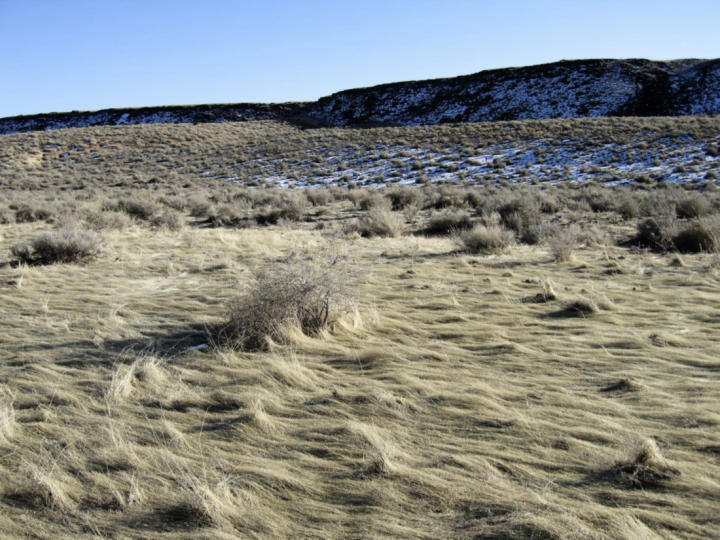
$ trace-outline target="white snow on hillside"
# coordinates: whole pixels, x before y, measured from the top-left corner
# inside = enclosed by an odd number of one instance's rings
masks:
[[[321,168],[310,155],[307,160],[258,159],[238,165],[231,173],[221,168],[205,170],[202,175],[243,184],[290,187],[342,185],[376,186],[420,184],[426,183],[460,185],[470,185],[503,182],[523,183],[596,182],[615,184],[661,180],[668,182],[703,182],[720,178],[720,154],[716,150],[720,143],[720,134],[715,143],[698,142],[689,137],[665,138],[648,147],[614,143],[591,147],[578,147],[577,141],[564,141],[560,143],[538,140],[519,146],[515,144],[499,144],[489,145],[473,155],[461,155],[457,152],[440,153],[426,149],[399,145],[381,145],[368,149],[351,149],[327,154]],[[243,171],[260,168],[263,172],[248,179]],[[292,170],[291,176],[282,172]]]

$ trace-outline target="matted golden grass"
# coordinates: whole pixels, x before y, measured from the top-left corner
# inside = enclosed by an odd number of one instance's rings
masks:
[[[548,248],[521,246],[490,256],[458,254],[450,238],[405,237],[363,239],[320,231],[282,228],[152,231],[136,226],[107,234],[106,252],[89,264],[0,268],[0,312],[2,319],[0,378],[0,529],[3,537],[260,538],[283,537],[506,538],[706,538],[720,535],[720,412],[718,408],[720,264],[716,255],[661,255],[610,246],[577,248],[569,261],[557,262]],[[214,347],[204,330],[225,319],[224,306],[251,278],[253,269],[280,264],[291,252],[313,254],[330,245],[349,253],[363,277],[355,289],[360,311],[317,339],[289,332],[289,344],[254,353]],[[43,224],[2,225],[0,252],[42,230]]]

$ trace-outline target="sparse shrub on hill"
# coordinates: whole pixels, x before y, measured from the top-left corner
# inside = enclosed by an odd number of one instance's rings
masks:
[[[464,190],[445,187],[436,190],[432,190],[426,193],[424,205],[425,208],[444,209],[453,207],[460,208],[465,206],[466,194]]]
[[[103,209],[114,210],[120,210],[137,219],[143,221],[149,221],[152,217],[161,212],[161,206],[153,200],[149,199],[145,200],[137,197],[120,199],[114,202],[110,202],[105,205]]]
[[[639,206],[639,217],[660,217],[663,219],[676,215],[676,200],[677,194],[671,193],[667,190],[656,189],[645,193],[641,196]]]
[[[67,228],[63,228],[55,231],[43,233],[29,243],[16,245],[11,248],[11,253],[21,262],[27,264],[43,264],[84,262],[97,256],[101,251],[103,238],[93,231],[79,231]]]
[[[183,227],[184,223],[183,215],[180,213],[171,209],[166,209],[152,216],[149,220],[150,225],[156,228],[174,231],[180,230]]]
[[[191,197],[187,202],[187,207],[191,216],[195,218],[205,218],[210,216],[213,206],[212,202],[208,199],[207,195],[198,194]]]
[[[0,207],[0,224],[6,224],[15,222],[15,217],[11,210],[5,207]]]
[[[365,192],[358,198],[357,205],[360,210],[368,211],[374,208],[386,208],[389,210],[391,206],[390,201],[377,192]]]
[[[710,213],[713,208],[707,198],[701,195],[694,195],[683,199],[677,203],[676,210],[677,216],[680,218],[684,218],[691,219],[704,217]]]
[[[507,228],[515,231],[521,241],[528,243],[537,243],[538,239],[532,230],[541,224],[542,219],[539,201],[534,197],[528,194],[524,194],[511,200],[497,208],[502,224]]]
[[[659,216],[645,219],[639,222],[637,226],[637,232],[633,240],[633,242],[640,246],[663,251],[672,249],[673,245],[673,239],[677,233],[678,227],[677,221],[674,217],[668,216]]]
[[[515,243],[514,236],[512,232],[496,224],[486,225],[478,224],[471,229],[458,233],[455,238],[458,246],[462,251],[473,254],[491,253],[503,251]]]
[[[554,228],[552,232],[547,233],[546,241],[551,251],[554,260],[560,262],[566,262],[571,260],[573,252],[579,242],[580,231],[576,224],[570,227],[562,228],[558,227]]]
[[[17,207],[15,216],[15,220],[19,223],[42,221],[51,221],[56,216],[57,210],[49,204],[31,203],[26,203]]]
[[[625,221],[639,217],[638,216],[640,211],[639,205],[635,197],[630,194],[624,194],[620,196],[616,202],[615,210]]]
[[[305,216],[307,212],[309,204],[307,199],[302,193],[298,194],[292,193],[283,200],[279,202],[279,206],[275,207],[271,207],[258,211],[255,215],[256,222],[261,225],[271,225],[276,224],[282,220],[294,222],[301,221]]]
[[[130,225],[131,219],[126,213],[118,211],[107,211],[87,210],[79,214],[79,218],[85,223],[88,228],[98,231],[105,230],[124,230]]]
[[[308,201],[315,207],[320,206],[324,206],[328,204],[332,200],[333,196],[331,192],[326,188],[316,188],[304,191]]]
[[[673,244],[678,251],[685,252],[716,252],[720,247],[720,217],[716,216],[712,216],[696,220],[688,224],[677,233],[673,240]]]
[[[420,190],[409,187],[401,187],[397,188],[393,188],[386,193],[386,197],[390,200],[391,204],[392,210],[402,210],[410,206],[421,207],[424,198],[423,194]]]
[[[593,212],[604,212],[611,211],[615,206],[612,194],[606,189],[601,188],[597,189],[589,189],[584,196],[590,207]]]
[[[269,339],[276,342],[283,342],[288,331],[294,328],[309,336],[315,336],[343,315],[355,309],[353,299],[349,293],[350,287],[349,274],[337,258],[322,266],[306,262],[290,261],[261,273],[245,293],[229,305],[229,320],[220,330],[220,340],[247,350],[265,349]]]
[[[429,220],[424,232],[427,234],[442,235],[471,228],[473,224],[470,216],[468,212],[463,210],[445,210],[432,216]]]
[[[229,203],[220,205],[216,207],[211,207],[206,211],[207,221],[211,226],[218,227],[244,227],[248,226],[251,220],[249,214],[251,210],[242,204],[233,204]]]
[[[356,228],[357,232],[362,236],[367,237],[397,237],[402,235],[405,231],[406,226],[404,217],[401,213],[392,211],[387,208],[381,207],[377,207],[370,210],[367,215],[362,217],[357,221]]]

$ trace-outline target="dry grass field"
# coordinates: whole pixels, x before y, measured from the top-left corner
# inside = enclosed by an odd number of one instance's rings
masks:
[[[364,130],[300,130],[270,123],[98,128],[2,136],[0,140],[0,527],[2,538],[575,538],[602,539],[707,538],[720,536],[720,312],[720,197],[716,188],[720,118],[595,120]],[[600,179],[622,173],[630,185],[551,181],[564,164],[547,159],[536,183],[529,165],[525,186],[510,162],[459,177],[476,150],[507,143],[522,149],[572,147],[598,157],[609,144],[653,156],[653,174],[607,162],[577,165]],[[351,171],[350,180],[307,189],[272,189],[270,164],[307,185],[313,167]],[[352,176],[384,165],[361,163],[402,159],[383,148],[405,152],[420,165],[398,165],[380,189],[360,188]],[[662,181],[665,160],[691,177],[684,186]],[[679,164],[672,141],[689,146],[687,163]],[[352,153],[356,160],[342,168],[334,157]],[[423,168],[430,181],[412,177]],[[441,178],[430,174],[444,162]]]

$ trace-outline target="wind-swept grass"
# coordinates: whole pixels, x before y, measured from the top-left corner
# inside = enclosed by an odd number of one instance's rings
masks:
[[[637,121],[613,121],[375,130],[295,131],[276,125],[158,127],[78,130],[4,138],[0,150],[14,173],[1,172],[0,205],[9,216],[0,227],[0,351],[0,536],[11,538],[306,538],[713,538],[719,534],[720,420],[717,409],[720,264],[716,253],[704,247],[704,230],[713,239],[718,200],[713,184],[610,186],[572,184],[518,186],[462,177],[464,162],[484,163],[473,154],[480,135],[523,142],[541,134],[554,141],[580,134],[601,145],[610,134],[631,145],[645,129],[647,145],[690,131],[704,137],[714,119]],[[305,156],[318,168],[331,167],[317,152],[350,152],[351,143],[366,159],[397,160],[397,171],[431,170],[452,165],[433,153],[398,155],[393,148],[422,143],[429,150],[459,155],[454,186],[425,184],[396,190],[327,187],[316,193],[250,187],[200,175],[217,161],[231,173],[251,146],[265,162],[242,181],[259,182],[270,163],[302,178]],[[103,253],[88,264],[19,265],[11,247],[31,243],[51,226],[61,228],[70,222],[77,232],[103,229]],[[455,234],[426,235],[429,222],[439,211],[452,230],[483,223],[481,249],[459,250]],[[403,236],[360,236],[355,225],[377,208],[401,220]],[[182,219],[182,228],[160,227],[106,201],[152,201],[150,217],[169,209]],[[55,143],[78,149],[74,169],[51,168]],[[14,220],[23,203],[54,209],[48,220]],[[700,250],[681,249],[677,236],[689,228]],[[297,213],[261,224],[255,218],[285,208]],[[491,233],[501,224],[500,207],[508,210],[497,250]],[[701,196],[700,217],[678,203]],[[533,244],[520,237],[537,225],[542,233]],[[346,266],[328,260],[327,253],[347,253]],[[95,150],[103,160],[82,161]]]

